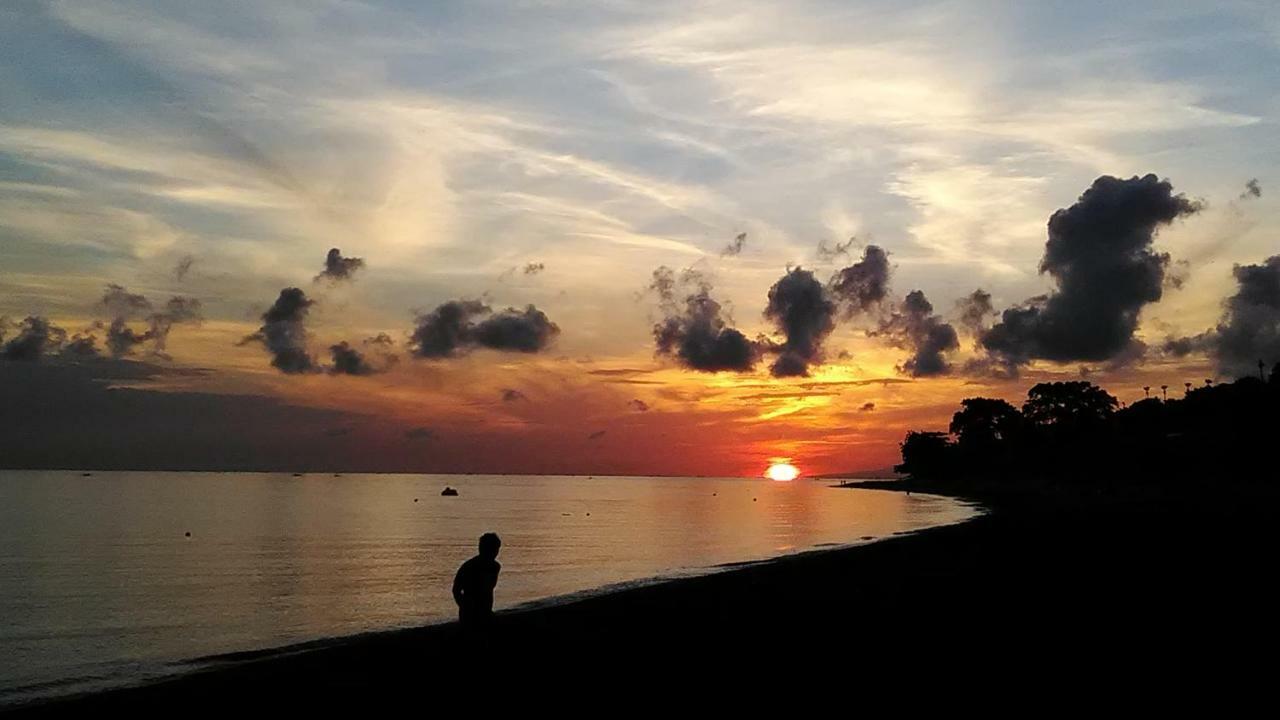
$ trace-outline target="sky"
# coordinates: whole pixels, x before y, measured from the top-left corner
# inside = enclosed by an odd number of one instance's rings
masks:
[[[471,2],[10,2],[0,5],[0,441],[0,466],[757,475],[775,458],[788,458],[809,475],[888,468],[907,429],[944,429],[962,397],[1021,399],[1036,381],[1090,379],[1129,403],[1167,384],[1169,393],[1280,361],[1280,214],[1274,169],[1280,166],[1280,10],[1271,2]]]

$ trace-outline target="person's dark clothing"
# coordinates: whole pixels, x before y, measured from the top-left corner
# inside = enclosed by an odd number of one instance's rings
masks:
[[[494,599],[494,592],[501,566],[497,561],[477,555],[462,564],[456,574],[453,586],[453,595],[459,609],[459,621],[465,624],[473,624],[487,621],[492,615]]]

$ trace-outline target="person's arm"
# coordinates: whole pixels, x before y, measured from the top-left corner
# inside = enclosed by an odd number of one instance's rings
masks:
[[[463,600],[463,575],[466,568],[465,562],[459,569],[455,575],[452,590],[453,597],[457,605],[461,607]]]

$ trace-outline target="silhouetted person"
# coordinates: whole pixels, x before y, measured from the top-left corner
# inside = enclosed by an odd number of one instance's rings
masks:
[[[478,554],[461,565],[455,576],[452,592],[459,609],[459,620],[465,628],[479,628],[487,625],[493,614],[494,592],[501,566],[496,560],[501,546],[501,539],[495,533],[486,533],[479,538]]]

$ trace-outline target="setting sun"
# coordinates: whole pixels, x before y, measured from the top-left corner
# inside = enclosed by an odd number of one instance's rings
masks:
[[[766,471],[765,476],[771,480],[785,482],[793,480],[799,475],[799,470],[792,464],[785,462],[775,462]]]

